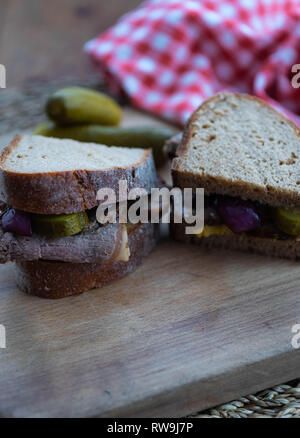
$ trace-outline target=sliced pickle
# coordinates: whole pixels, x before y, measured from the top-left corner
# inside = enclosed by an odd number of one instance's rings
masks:
[[[32,223],[34,232],[41,235],[48,237],[61,237],[73,235],[78,234],[84,227],[88,225],[89,221],[88,216],[86,212],[81,212],[79,213],[70,214],[54,215],[44,215],[32,214]]]
[[[293,209],[276,208],[274,214],[275,221],[276,225],[279,229],[287,234],[291,235],[296,236],[300,235],[300,208]]]

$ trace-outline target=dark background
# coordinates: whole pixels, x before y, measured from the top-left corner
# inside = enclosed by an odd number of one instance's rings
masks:
[[[68,75],[83,76],[95,72],[82,49],[84,43],[109,27],[122,15],[140,4],[142,0],[0,0],[0,63],[6,66],[8,88],[15,86],[26,86],[37,81],[57,78]]]

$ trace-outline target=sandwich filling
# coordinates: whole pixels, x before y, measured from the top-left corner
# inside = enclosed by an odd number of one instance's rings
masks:
[[[128,262],[130,257],[130,250],[128,244],[128,236],[139,224],[133,226],[129,224],[110,223],[103,225],[99,224],[96,218],[96,208],[85,212],[66,215],[35,215],[9,207],[2,203],[0,207],[0,263],[11,261],[49,260],[79,263],[106,263],[114,260]]]
[[[261,204],[260,203],[227,196],[215,195],[205,196],[204,223],[204,227],[201,233],[197,234],[197,237],[202,238],[209,237],[215,235],[224,235],[234,233],[246,233],[251,236],[276,239],[280,240],[295,239],[300,235],[300,209],[296,209],[277,208]]]

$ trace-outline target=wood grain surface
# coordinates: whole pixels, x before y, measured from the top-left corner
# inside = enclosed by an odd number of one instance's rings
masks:
[[[7,75],[7,87],[28,85],[38,80],[56,79],[61,76],[68,75],[84,76],[93,71],[91,64],[83,52],[83,46],[85,42],[101,33],[115,23],[120,16],[139,5],[142,0],[50,0],[1,0],[0,13],[0,63],[6,65]]]
[[[300,278],[299,263],[236,252],[203,249],[170,241],[165,236],[158,247],[134,273],[99,290],[90,291],[80,296],[53,301],[25,295],[16,289],[13,264],[0,265],[0,324],[6,325],[7,349],[0,349],[0,415],[12,417],[161,416],[183,416],[298,377],[300,368],[300,350],[293,349],[291,327],[300,322],[299,282]],[[125,124],[138,124],[145,121],[145,116],[126,110]]]

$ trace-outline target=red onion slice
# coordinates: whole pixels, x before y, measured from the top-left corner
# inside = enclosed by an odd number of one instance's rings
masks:
[[[241,199],[237,198],[232,198],[223,196],[225,197],[218,197],[216,201],[216,206],[219,214],[224,222],[233,232],[238,233],[245,232],[256,229],[261,225],[261,221],[257,211],[256,205],[250,201],[245,201]]]
[[[14,208],[10,208],[6,211],[5,211],[2,217],[2,227],[3,231],[7,232],[11,232],[16,234],[28,236],[32,236],[32,231],[30,214],[26,212]]]

